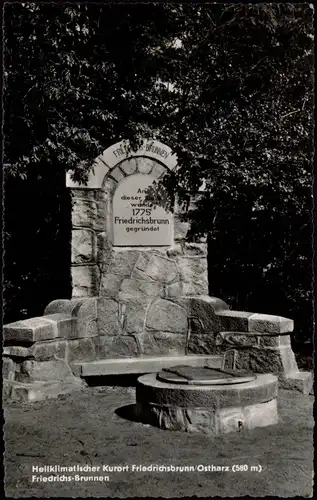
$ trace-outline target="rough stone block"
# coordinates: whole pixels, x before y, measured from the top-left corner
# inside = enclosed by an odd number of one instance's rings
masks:
[[[3,346],[3,354],[4,356],[22,358],[27,358],[31,357],[30,353],[33,345],[35,345],[34,343],[31,347],[27,347],[16,345]]]
[[[253,369],[254,367],[254,363],[251,367],[250,356],[250,349],[245,349],[247,350],[236,350],[235,363],[235,367],[237,370],[254,371],[258,371]]]
[[[283,363],[283,367],[285,374],[299,370],[298,369],[298,368],[295,356],[293,351],[291,347],[289,346],[280,346],[279,349],[280,355],[282,359]]]
[[[12,385],[11,381],[5,380],[3,380],[2,391],[2,402],[5,403],[9,402],[11,399]]]
[[[208,295],[208,283],[207,260],[205,257],[177,257],[176,260],[180,279],[184,284],[184,291],[186,295]]]
[[[128,333],[139,333],[143,331],[145,320],[146,310],[148,306],[149,302],[145,300],[141,302],[137,300],[127,302],[126,306],[125,315],[125,331]]]
[[[57,359],[46,361],[26,360],[21,364],[21,371],[16,373],[16,380],[22,382],[45,381],[60,380],[64,380],[68,377],[74,377],[69,367],[64,360]]]
[[[153,282],[153,280],[143,271],[139,269],[135,268],[132,272],[131,275],[131,279],[136,280],[142,280],[148,282]]]
[[[220,332],[219,335],[222,339],[224,345],[235,347],[241,347],[239,346],[248,347],[257,346],[258,344],[258,337],[259,336],[246,333],[234,332],[228,331],[230,332]]]
[[[182,256],[184,255],[184,244],[183,242],[177,243],[179,242],[174,242],[172,248],[168,249],[166,253],[169,258],[172,258]]]
[[[150,174],[154,165],[155,162],[149,158],[145,157],[138,157],[135,159],[136,161],[137,168],[139,173],[144,174]]]
[[[46,307],[44,311],[44,315],[49,315],[58,313],[63,314],[71,315],[72,313],[72,309],[75,305],[71,300],[67,299],[58,299],[49,303]]]
[[[72,264],[82,264],[95,262],[96,258],[96,236],[93,230],[89,229],[72,229]]]
[[[67,348],[67,359],[68,363],[80,361],[91,361],[96,359],[96,353],[94,339],[90,338],[80,338],[82,339],[69,340]]]
[[[99,289],[99,274],[98,266],[94,265],[77,265],[72,267],[72,275],[73,293],[73,297],[92,297],[96,295]]]
[[[165,289],[165,297],[168,298],[179,297],[185,295],[184,289],[186,284],[185,284],[181,282],[177,281],[166,286]]]
[[[98,298],[94,297],[78,301],[72,311],[72,313],[77,319],[76,325],[77,325],[76,331],[72,337],[72,338],[76,338],[91,337],[98,335],[97,324],[97,304]]]
[[[211,410],[192,409],[169,406],[164,406],[149,404],[147,405],[143,405],[139,412],[141,417],[145,417],[145,422],[165,430],[176,430],[188,432],[200,432],[211,435],[216,435],[215,412]]]
[[[102,336],[98,337],[99,348],[99,355],[98,353],[100,359],[108,358],[125,357],[135,357],[140,355],[138,345],[134,336],[125,335],[116,337]]]
[[[279,336],[279,344],[282,348],[282,346],[286,346],[291,347],[291,339],[290,335],[286,334],[283,334]],[[263,336],[260,336],[260,346],[261,344],[261,339],[263,339],[264,341],[265,335],[261,335]]]
[[[77,324],[75,318],[67,314],[57,313],[53,314],[45,315],[45,320],[50,321],[57,326],[58,333],[57,337],[66,338],[70,338],[76,336],[77,328]]]
[[[180,216],[176,215],[174,215],[174,241],[181,241],[185,240],[188,232],[190,228],[190,223],[183,220]]]
[[[215,345],[216,347],[215,335],[212,334],[210,335],[191,334],[189,339],[187,348],[187,352],[191,354],[215,354]]]
[[[88,189],[84,186],[85,187],[78,187],[78,184],[71,189],[72,200],[74,200],[77,198],[87,200],[95,200],[96,198],[97,190],[95,189]]]
[[[249,312],[226,310],[218,313],[218,315],[221,321],[221,326],[222,330],[226,331],[241,332],[249,332],[249,325],[248,318],[254,314]]]
[[[207,260],[205,256],[199,257],[195,257],[179,256],[176,260],[179,273],[181,281],[192,284],[194,283],[201,282],[205,283],[207,279]]]
[[[117,301],[113,299],[103,298],[98,299],[97,307],[98,311],[97,315],[98,331],[99,335],[108,335],[112,336],[119,335],[123,333],[121,317],[121,311],[119,305]]]
[[[284,347],[274,348],[250,349],[250,366],[253,371],[259,373],[287,373],[292,372],[298,370],[294,354],[291,348],[287,346],[282,346]]]
[[[311,372],[300,371],[296,371],[292,373],[290,373],[286,376],[287,377],[283,376],[279,378],[279,383],[280,387],[287,390],[291,390],[299,392],[306,395],[310,394],[312,390],[313,384],[313,377]]]
[[[107,177],[104,181],[102,187],[101,186],[101,191],[103,194],[103,200],[107,201],[111,200],[117,187],[118,187],[118,182],[110,177]],[[108,206],[109,207],[110,203]]]
[[[124,179],[125,177],[125,175],[119,166],[117,166],[111,170],[110,174],[113,179],[115,179],[118,183]]]
[[[250,351],[250,366],[253,371],[259,373],[276,373],[284,371],[283,363],[278,349],[274,349],[270,350],[266,349]]]
[[[112,245],[110,241],[110,232],[104,230],[95,232],[97,249],[96,254],[96,261],[106,269],[111,258],[112,252]]]
[[[59,339],[55,340],[42,341],[36,342],[29,347],[25,347],[16,345],[8,346],[4,347],[3,352],[6,355],[15,358],[30,359],[34,359],[38,361],[42,361],[47,360],[58,358],[65,359],[66,343],[68,341]]]
[[[135,158],[131,158],[127,160],[124,160],[120,165],[121,168],[126,175],[131,175],[135,173],[136,173],[137,167],[137,163]]]
[[[119,292],[121,284],[123,280],[122,276],[111,273],[106,273],[108,274],[103,275],[101,279],[101,296],[108,297],[116,298]]]
[[[14,380],[15,376],[16,366],[16,364],[12,359],[4,357],[2,361],[2,373],[3,379],[8,380]]]
[[[38,341],[57,338],[59,334],[56,323],[55,323],[50,320],[46,320],[45,317],[38,317],[29,319],[9,324],[3,326],[3,338],[6,343],[14,342],[15,343],[19,342],[24,343],[32,343]]]
[[[97,316],[96,298],[87,297],[87,298],[63,299],[58,299],[51,302],[45,309],[44,313],[45,319],[49,315],[64,314],[70,316],[77,317],[75,316],[84,317],[88,316],[95,320]]]
[[[55,300],[48,305],[45,310],[45,318],[61,318],[61,328],[64,328],[64,333],[63,337],[72,338],[90,337],[97,334],[96,326],[97,312],[97,297],[87,298],[66,300]],[[62,320],[62,315],[57,312],[62,311],[68,315],[67,318],[64,313],[65,323]],[[66,318],[70,320],[67,324]]]
[[[187,313],[185,308],[171,301],[163,299],[158,299],[150,306],[147,313],[146,324],[147,327],[155,330],[170,332],[187,333],[188,328]]]
[[[189,328],[191,336],[193,334],[200,334],[198,335],[208,334],[208,333],[205,329],[204,325],[202,321],[199,317],[196,317],[190,316],[188,319]]]
[[[179,333],[163,332],[150,332],[146,331],[136,336],[139,340],[143,356],[144,355],[185,355],[185,348],[186,340],[184,336]]]
[[[259,345],[265,347],[272,347],[287,346],[291,347],[290,335],[260,335],[258,336],[259,340]]]
[[[208,292],[208,284],[207,280],[203,276],[202,278],[199,282],[198,280],[194,283],[182,283],[183,296],[187,296],[206,295]]]
[[[249,331],[257,332],[272,333],[277,333],[275,334],[283,333],[292,332],[294,328],[294,324],[293,320],[286,318],[278,316],[262,314],[254,314],[249,317]]]
[[[9,400],[21,403],[27,403],[49,399],[57,398],[58,396],[71,393],[75,391],[81,390],[86,386],[83,380],[76,378],[72,376],[72,378],[67,378],[67,380],[61,381],[38,382],[28,383],[20,383],[10,382],[10,387]]]
[[[71,330],[66,324],[64,326],[68,328],[68,338],[74,338],[91,337],[98,334],[96,321],[97,319],[97,297],[87,297],[87,298],[67,300],[55,300],[48,305],[45,310],[46,318],[49,313],[51,318],[58,317],[57,311],[61,310],[66,312],[70,316],[72,317],[72,326]]]
[[[261,404],[272,400],[277,398],[278,394],[278,380],[276,376],[262,385],[258,384],[250,384],[249,390],[240,390],[243,386],[238,387],[237,385],[237,390],[240,391],[240,404],[245,407],[257,404]]]
[[[72,227],[81,227],[94,228],[97,215],[97,203],[93,200],[89,200],[81,198],[75,198],[74,196],[72,206]]]
[[[248,406],[243,409],[243,413],[245,418],[244,425],[247,429],[251,430],[257,427],[265,427],[269,425],[274,425],[278,423],[277,400],[276,398],[269,401],[262,403]]]
[[[165,174],[167,171],[166,167],[156,162],[154,162],[154,164],[153,168],[151,172],[151,175],[157,179]]]
[[[148,277],[156,281],[167,283],[171,283],[177,277],[178,273],[176,263],[172,260],[162,256],[156,255],[152,255],[144,271]]]
[[[216,313],[223,308],[228,308],[227,304],[220,299],[203,295],[197,296],[174,298],[172,301],[187,308],[189,318],[197,318],[202,326],[202,333],[217,333],[220,331],[221,327],[220,319]]]
[[[54,359],[58,358],[65,359],[67,340],[54,340],[52,341],[48,341],[38,342],[33,345],[31,349],[30,347],[31,357],[38,361],[42,361]]]
[[[97,320],[92,320],[88,322],[86,326],[86,334],[83,336],[86,337],[91,337],[91,338],[96,336],[99,334],[98,329],[98,325]],[[81,337],[76,337],[79,338]]]
[[[198,256],[207,258],[207,245],[204,243],[186,243],[186,241],[183,245],[183,251],[184,255],[189,256]]]
[[[78,318],[78,319],[95,320],[97,319],[98,311],[97,309],[98,297],[89,297],[76,301],[74,309],[72,310],[72,314]]]
[[[151,254],[147,253],[143,252],[145,253],[140,253],[139,257],[135,265],[135,269],[137,269],[144,272],[145,271],[149,261],[151,257]]]
[[[107,208],[107,204],[106,200],[99,200],[96,202],[97,210],[96,217],[94,223],[93,229],[96,231],[105,231],[106,229]]]
[[[182,414],[181,408],[177,407],[166,406],[156,405],[149,403],[137,403],[136,407],[136,411],[139,417],[140,421],[146,424],[155,426],[164,430],[180,430],[185,431],[183,415]]]
[[[186,430],[190,432],[198,432],[214,436],[216,436],[216,413],[214,410],[204,409],[192,409],[186,408],[182,410],[186,424]]]
[[[122,277],[130,277],[133,270],[140,256],[140,252],[136,250],[126,250],[124,251],[113,251],[111,260],[109,264],[108,271],[114,274],[120,275]]]
[[[241,407],[235,408],[225,408],[217,411],[216,418],[217,434],[225,434],[231,432],[238,432],[240,428],[245,426],[246,420]]]
[[[140,300],[144,300],[144,296],[150,297],[161,296],[163,295],[163,285],[158,282],[141,280],[139,279],[124,279],[121,285],[118,297],[119,300],[124,302],[128,301],[132,299],[139,298]]]

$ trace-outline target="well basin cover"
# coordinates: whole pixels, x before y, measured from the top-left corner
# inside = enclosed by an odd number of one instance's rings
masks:
[[[252,373],[232,370],[228,369],[220,369],[210,368],[206,366],[200,367],[196,367],[184,365],[179,365],[169,368],[163,368],[157,375],[157,379],[167,383],[172,383],[196,385],[212,385],[235,384],[249,382],[256,379],[256,375]]]

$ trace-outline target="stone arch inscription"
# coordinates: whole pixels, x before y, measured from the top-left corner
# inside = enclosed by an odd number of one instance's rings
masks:
[[[66,180],[67,187],[75,189],[101,189],[106,176],[112,176],[117,166],[120,170],[120,164],[127,163],[128,158],[141,157],[148,158],[155,161],[159,164],[163,164],[166,169],[173,170],[177,164],[177,157],[168,146],[158,141],[152,140],[144,140],[138,151],[130,151],[127,146],[127,141],[123,140],[111,146],[95,159],[93,163],[93,169],[90,171],[87,184],[81,185],[71,179],[71,173],[67,173]],[[124,176],[124,172],[120,173]]]
[[[173,170],[177,164],[177,159],[169,147],[157,141],[145,140],[139,150],[134,152],[128,150],[126,141],[115,144],[107,149],[94,160],[87,184],[83,185],[73,181],[68,173],[66,183],[72,192],[72,296],[77,298],[90,296],[125,297],[146,296],[140,301],[146,305],[153,296],[173,296],[208,293],[206,266],[206,251],[204,242],[197,248],[188,247],[185,241],[189,224],[182,220],[178,205],[173,214],[165,212],[162,207],[145,207],[143,192],[155,179],[159,179],[167,170]],[[157,264],[159,258],[164,261],[168,278],[172,280],[166,287],[157,283],[153,276],[161,276],[162,272]],[[173,278],[169,270],[172,262],[177,269],[177,276]],[[142,197],[141,200],[123,199],[126,197]],[[116,230],[116,226],[121,228],[121,235]],[[135,201],[139,206],[131,206]],[[131,212],[138,209],[142,211]],[[141,230],[146,227],[153,228]]]

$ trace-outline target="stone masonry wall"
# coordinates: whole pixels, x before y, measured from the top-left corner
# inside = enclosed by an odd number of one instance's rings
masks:
[[[6,396],[16,399],[44,399],[46,386],[51,396],[53,385],[58,393],[76,389],[82,386],[73,374],[76,363],[117,358],[169,355],[214,355],[234,353],[233,365],[238,369],[249,370],[253,372],[278,374],[284,380],[297,379],[298,390],[309,389],[310,380],[301,378],[290,343],[290,333],[293,329],[293,322],[287,318],[229,310],[228,305],[220,299],[206,296],[167,298],[147,295],[148,301],[145,308],[139,294],[135,300],[135,289],[131,295],[127,287],[115,297],[100,297],[54,301],[47,306],[44,316],[21,321],[4,326],[3,376]],[[142,293],[141,287],[136,293]]]
[[[166,168],[151,159],[140,157],[126,160],[112,169],[106,177],[100,189],[72,188],[73,207],[72,214],[72,268],[73,298],[100,296],[115,296],[127,287],[148,289],[144,294],[153,296],[155,286],[154,282],[161,283],[164,288],[163,296],[197,295],[208,294],[207,267],[207,246],[205,241],[191,245],[185,242],[190,223],[183,221],[181,210],[177,209],[173,215],[174,237],[172,247],[133,247],[129,249],[114,247],[112,243],[112,201],[115,190],[122,179],[137,172],[154,175],[157,179],[164,174]],[[161,287],[157,286],[157,297],[162,295]]]
[[[147,281],[149,289],[153,281],[160,281],[166,285],[166,292],[167,296],[208,294],[207,267],[207,243],[190,244],[185,242],[185,223],[179,223],[182,225],[183,233],[178,229],[173,247],[166,249],[145,249],[139,248],[126,250],[113,247],[107,238],[107,233],[97,228],[93,218],[88,225],[80,227],[74,225],[72,233],[72,263],[73,297],[76,298],[117,293],[125,279]],[[84,205],[83,198],[74,198],[74,204],[75,208],[73,217],[79,223],[79,217],[77,211],[79,206],[87,208],[88,203],[93,206],[92,198]],[[89,194],[85,192],[79,194],[83,196]],[[171,276],[167,275],[171,270]],[[91,196],[96,193],[90,193]]]

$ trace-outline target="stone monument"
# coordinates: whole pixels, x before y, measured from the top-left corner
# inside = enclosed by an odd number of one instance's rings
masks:
[[[129,151],[125,140],[111,146],[95,160],[86,185],[79,185],[67,174],[67,183],[72,195],[72,297],[54,300],[46,308],[42,317],[19,321],[4,326],[3,370],[5,395],[14,399],[38,400],[82,387],[82,379],[89,376],[123,373],[148,373],[179,364],[217,368],[225,367],[228,362],[235,368],[258,373],[272,373],[278,375],[281,384],[308,393],[311,387],[311,373],[298,371],[290,340],[294,325],[292,320],[276,316],[231,310],[223,300],[208,296],[207,249],[206,240],[190,244],[186,239],[189,226],[177,205],[172,213],[152,203],[147,196],[149,187],[177,165],[177,159],[169,147],[157,141],[146,140],[136,152]]]
[[[109,148],[95,160],[94,171],[90,174],[87,186],[80,186],[67,177],[67,185],[71,190],[73,198],[72,235],[72,263],[73,297],[83,297],[96,296],[113,297],[132,295],[167,297],[178,295],[201,294],[208,294],[206,250],[206,242],[195,245],[188,245],[185,241],[188,224],[182,221],[182,214],[176,209],[173,215],[160,206],[152,206],[146,199],[147,188],[163,176],[165,172],[176,167],[177,161],[170,148],[156,141],[145,141],[137,152],[128,152],[124,141]]]

